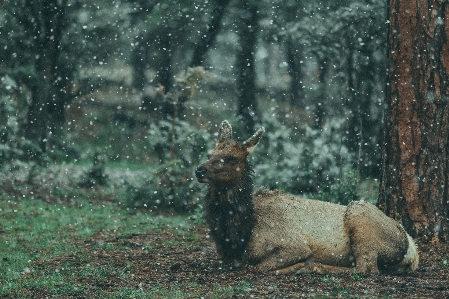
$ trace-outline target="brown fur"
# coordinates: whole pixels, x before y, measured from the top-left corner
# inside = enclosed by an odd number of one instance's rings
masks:
[[[243,255],[251,235],[254,224],[254,207],[251,196],[252,190],[252,173],[250,169],[244,170],[244,178],[237,187],[229,188],[225,185],[213,186],[209,187],[206,204],[206,219],[210,229],[212,237],[215,241],[217,250],[225,261],[234,261],[239,262],[243,259]]]
[[[207,220],[219,254],[226,260],[246,260],[262,271],[274,271],[282,274],[295,272],[304,273],[349,273],[355,270],[360,273],[371,272],[400,273],[418,268],[418,255],[415,244],[399,223],[388,217],[374,206],[365,202],[351,202],[347,207],[326,202],[301,198],[286,194],[279,190],[272,191],[261,188],[253,196],[252,171],[247,159],[264,131],[263,127],[244,143],[233,141],[231,125],[225,121],[221,124],[217,146],[209,156],[209,160],[197,168],[196,175],[199,181],[209,184],[209,191],[206,198],[206,208]]]

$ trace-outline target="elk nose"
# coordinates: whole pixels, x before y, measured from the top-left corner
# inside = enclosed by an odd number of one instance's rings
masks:
[[[201,178],[204,177],[207,171],[205,167],[201,166],[200,166],[195,170],[195,174],[197,178]]]

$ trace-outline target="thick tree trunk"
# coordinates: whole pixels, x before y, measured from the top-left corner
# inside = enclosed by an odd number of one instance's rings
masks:
[[[427,1],[389,0],[389,71],[387,83],[384,123],[383,162],[379,202],[379,207],[389,215],[403,223],[406,229],[415,236],[420,236],[442,241],[449,241],[449,142],[449,40],[449,2],[434,0]]]
[[[257,29],[258,21],[257,8],[255,5],[245,2],[242,5],[243,10],[242,15],[242,21],[239,27],[239,37],[240,49],[237,55],[237,82],[238,104],[238,114],[243,120],[245,132],[249,134],[254,131],[254,127],[256,119],[257,113],[256,88],[255,83],[256,76],[255,71],[255,49],[257,38]]]

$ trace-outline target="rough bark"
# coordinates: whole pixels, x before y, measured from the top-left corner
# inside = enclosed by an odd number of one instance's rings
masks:
[[[449,108],[448,104],[449,88],[449,3],[445,1],[423,1],[389,0],[389,67],[385,102],[383,154],[383,165],[379,201],[379,207],[389,215],[402,222],[406,229],[414,235],[441,241],[449,241],[448,204],[449,188],[449,129]]]
[[[239,27],[239,33],[240,49],[237,55],[237,81],[238,103],[238,114],[242,119],[246,133],[249,134],[254,131],[254,127],[257,113],[256,88],[255,83],[256,74],[255,73],[255,49],[257,38],[257,33],[258,15],[256,6],[245,1],[242,5],[242,21]]]

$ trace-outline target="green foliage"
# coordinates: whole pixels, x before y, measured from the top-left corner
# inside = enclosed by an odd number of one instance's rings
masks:
[[[133,207],[142,207],[146,206],[152,209],[171,209],[177,212],[182,212],[198,210],[199,200],[201,197],[199,185],[194,178],[194,170],[211,146],[211,141],[210,134],[204,130],[199,130],[185,121],[179,121],[174,122],[162,120],[156,124],[151,124],[149,131],[149,142],[162,163],[151,175],[151,179],[148,180],[146,184],[137,186],[129,183],[127,190],[128,204]]]
[[[164,162],[171,159],[180,159],[186,166],[190,167],[198,165],[205,155],[204,155],[211,146],[211,138],[209,133],[205,130],[198,130],[192,125],[185,121],[177,120],[162,120],[157,123],[151,124],[148,134],[150,145],[161,162]]]
[[[147,183],[141,186],[129,186],[127,189],[127,202],[130,207],[147,207],[156,210],[171,210],[179,213],[193,210],[198,207],[200,197],[201,197],[199,184],[193,179],[193,169],[185,166],[181,160],[173,160],[163,164],[156,170]]]
[[[359,195],[357,189],[358,182],[358,178],[354,171],[348,169],[342,174],[342,178],[333,183],[330,188],[326,191],[321,190],[316,194],[312,195],[315,199],[319,199],[324,201],[328,201],[344,205],[348,204],[352,201],[359,199]]]
[[[205,218],[206,220],[205,214],[205,210],[203,204],[199,204],[201,203],[197,204],[192,213],[190,213],[190,215],[189,219],[192,220],[194,224],[196,224],[205,225],[206,223]]]
[[[353,272],[351,275],[351,279],[355,281],[363,281],[364,277],[364,275],[359,273],[358,274],[355,268]]]
[[[360,174],[379,175],[381,159],[380,145],[383,90],[386,77],[386,29],[385,16],[386,2],[381,0],[346,0],[344,1],[287,1],[280,4],[276,10],[277,18],[272,21],[274,26],[269,26],[264,34],[275,35],[284,43],[292,44],[301,62],[298,72],[303,73],[299,80],[303,88],[304,95],[299,97],[304,106],[310,108],[319,122],[323,115],[339,118],[343,117],[348,119],[344,143],[351,152],[359,152],[358,162]],[[308,76],[310,70],[317,72],[317,76]]]
[[[306,125],[301,128],[293,128],[281,123],[273,116],[264,115],[263,121],[266,131],[265,136],[261,140],[256,153],[252,158],[255,165],[256,183],[272,189],[277,188],[293,193],[314,192],[327,192],[331,190],[334,194],[339,196],[336,201],[341,200],[339,187],[330,187],[339,182],[345,173],[351,172],[353,156],[342,143],[342,129],[343,121],[330,121],[324,125],[322,130],[313,129]],[[349,186],[353,181],[347,183],[345,178],[344,183]]]
[[[102,154],[98,151],[96,151],[93,158],[93,163],[92,167],[86,174],[86,176],[80,186],[87,188],[91,188],[95,186],[108,186],[108,177],[106,173],[105,174],[105,169],[107,158],[105,154]]]

